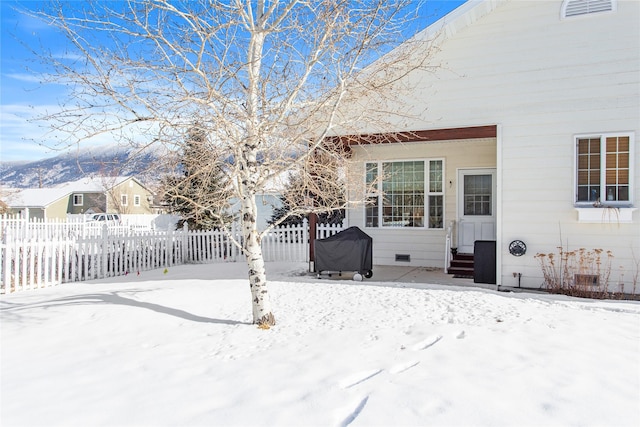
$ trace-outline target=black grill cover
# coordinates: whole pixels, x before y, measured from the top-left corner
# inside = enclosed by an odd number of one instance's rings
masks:
[[[327,238],[315,241],[315,267],[317,272],[326,271],[356,271],[362,273],[372,270],[372,238],[357,227],[353,226]]]

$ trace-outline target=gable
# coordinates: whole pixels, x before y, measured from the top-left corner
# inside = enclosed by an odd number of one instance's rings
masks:
[[[443,38],[429,60],[432,69],[410,71],[387,93],[358,95],[358,99],[341,110],[341,114],[353,122],[343,129],[336,128],[336,133],[344,135],[454,128],[492,124],[529,123],[532,131],[536,130],[535,123],[575,123],[578,112],[593,112],[605,127],[613,126],[611,118],[626,120],[626,110],[622,115],[615,110],[634,108],[637,123],[638,56],[640,46],[637,30],[639,1],[620,1],[613,3],[614,12],[593,15],[588,19],[561,19],[562,0],[550,1],[528,1],[487,1],[480,4],[495,4],[494,8],[483,14],[477,13],[479,6],[472,7],[448,22],[456,28],[455,34]],[[366,121],[357,118],[363,116],[362,108],[367,108]],[[619,124],[613,128],[630,128],[629,124]],[[472,17],[467,25],[458,24],[466,21],[469,13]],[[581,120],[594,123],[592,116]]]
[[[561,10],[561,17],[564,19],[593,14],[612,12],[616,10],[616,0],[564,0]]]

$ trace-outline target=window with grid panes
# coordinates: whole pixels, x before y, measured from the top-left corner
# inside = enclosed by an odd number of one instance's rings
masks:
[[[576,137],[576,204],[596,203],[626,205],[630,204],[632,191],[631,170],[631,152],[633,148],[633,135],[625,134],[608,134],[604,135]]]
[[[365,208],[365,227],[395,227],[442,228],[444,219],[443,168],[443,160],[416,160],[410,161],[371,162],[365,165],[366,173],[366,183],[369,194]]]

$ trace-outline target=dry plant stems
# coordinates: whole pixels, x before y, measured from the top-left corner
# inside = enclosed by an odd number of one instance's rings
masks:
[[[599,249],[588,250],[584,248],[570,251],[559,245],[557,253],[538,253],[535,257],[541,265],[545,287],[549,292],[579,297],[603,299],[608,298],[625,298],[623,290],[619,288],[612,288],[611,278],[613,253]],[[631,294],[635,295],[638,276],[637,262]],[[621,274],[621,280],[625,276]]]
[[[636,293],[638,282],[640,275],[640,258],[637,257],[635,252],[633,248],[631,248],[632,257],[634,264],[634,270],[632,282],[633,283],[632,288],[632,294],[636,296]]]
[[[188,160],[203,179],[215,169],[225,174],[224,186],[218,191],[199,190],[182,200],[216,216],[225,230],[229,222],[221,212],[233,213],[241,225],[242,237],[227,236],[242,249],[247,261],[254,323],[274,325],[260,241],[266,230],[258,230],[256,197],[293,172],[306,178],[299,192],[322,193],[322,205],[310,206],[305,197],[293,198],[289,215],[343,208],[349,203],[337,181],[351,172],[348,147],[328,136],[392,130],[391,119],[410,116],[394,101],[410,95],[412,88],[401,85],[401,78],[417,70],[431,71],[439,66],[428,64],[437,35],[422,33],[398,46],[399,41],[406,39],[410,9],[417,7],[413,0],[296,1],[248,1],[213,2],[206,0],[175,2],[164,0],[133,0],[125,2],[74,2],[72,8],[54,0],[38,12],[30,12],[67,36],[67,56],[38,54],[47,68],[45,76],[71,90],[67,104],[43,117],[63,145],[75,145],[107,134],[115,143],[128,144],[139,151],[158,143],[171,153],[183,150],[196,123],[206,149]]]

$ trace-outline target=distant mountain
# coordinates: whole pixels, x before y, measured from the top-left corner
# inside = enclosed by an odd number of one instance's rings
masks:
[[[160,161],[165,155],[158,151],[139,152],[130,148],[115,147],[117,148],[93,148],[71,153],[67,153],[51,158],[30,162],[0,162],[0,186],[7,188],[33,188],[50,187],[62,183],[77,180],[88,175],[133,176],[148,185],[158,182],[164,168]]]

